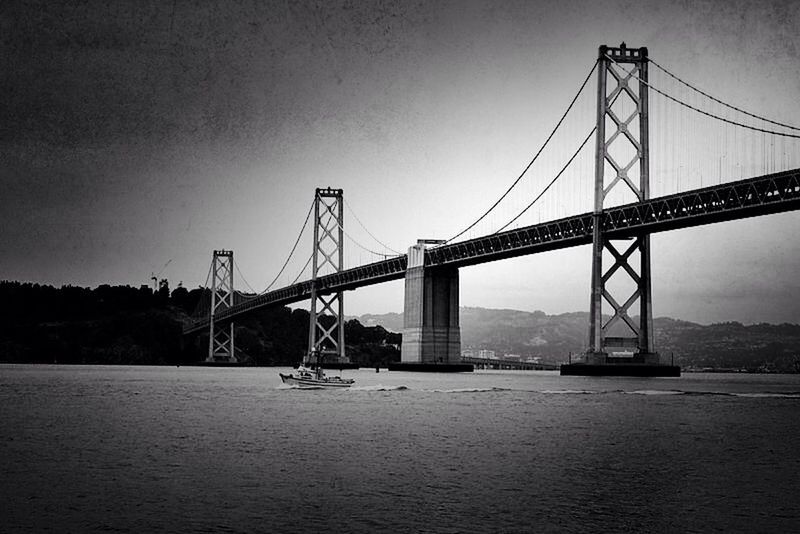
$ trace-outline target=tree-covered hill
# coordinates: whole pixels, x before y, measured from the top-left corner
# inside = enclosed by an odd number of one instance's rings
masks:
[[[207,290],[199,288],[190,291],[180,286],[171,292],[165,280],[158,288],[102,285],[94,289],[70,286],[58,288],[46,285],[5,281],[0,283],[0,362],[37,363],[136,364],[184,364],[203,361],[208,349],[208,333],[183,337],[182,328]],[[290,365],[298,363],[307,349],[309,311],[282,307],[255,311],[235,325],[237,351],[246,365]],[[345,323],[346,352],[353,362],[367,366],[399,360],[400,335],[391,333],[380,327],[364,327],[356,319]]]

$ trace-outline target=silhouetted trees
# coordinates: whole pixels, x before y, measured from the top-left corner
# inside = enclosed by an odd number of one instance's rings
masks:
[[[157,291],[146,285],[140,287],[101,285],[94,289],[69,286],[58,288],[45,285],[4,281],[0,285],[0,361],[34,363],[178,364],[205,360],[208,349],[208,332],[183,337],[182,328],[196,310],[206,314],[211,292],[203,288],[188,290],[180,285],[170,293],[168,281],[162,280]],[[308,345],[309,311],[280,307],[257,310],[235,321],[236,355],[249,365],[293,365],[302,360]],[[364,327],[356,319],[345,323],[346,350],[353,362],[370,366],[399,360],[400,335],[391,333],[380,327]],[[329,328],[333,317],[322,316],[322,323]]]
[[[400,362],[400,354],[401,334],[390,332],[379,325],[370,327],[364,326],[356,319],[351,319],[345,323],[345,337],[348,355],[353,363],[371,367],[379,365],[384,366],[390,362]]]
[[[157,364],[179,363],[190,357],[182,348],[182,323],[186,318],[186,310],[197,304],[203,290],[194,295],[178,293],[182,301],[176,306],[171,300],[166,283],[156,292],[144,285],[140,287],[101,285],[94,289],[69,286],[57,288],[48,285],[3,281],[0,285],[0,300],[3,304],[0,314],[0,361],[13,362],[110,363]]]

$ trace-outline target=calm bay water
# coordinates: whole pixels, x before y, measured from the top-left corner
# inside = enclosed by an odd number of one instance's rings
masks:
[[[566,378],[550,372],[481,372],[453,375],[345,370],[344,375],[356,378],[357,387],[349,391],[303,390],[281,387],[277,368],[215,369],[198,367],[2,366],[0,372],[0,531],[9,532],[617,532],[800,532],[800,375],[689,374],[679,379]]]

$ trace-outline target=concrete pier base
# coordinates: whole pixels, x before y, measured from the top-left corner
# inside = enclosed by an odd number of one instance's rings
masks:
[[[455,363],[449,364],[427,363],[405,363],[401,362],[397,363],[393,362],[388,364],[388,371],[430,372],[441,372],[445,373],[460,372],[474,372],[474,365],[469,363]]]
[[[637,353],[630,357],[618,357],[601,352],[597,353],[592,352],[585,354],[585,361],[561,365],[559,373],[563,376],[625,376],[648,377],[678,377],[682,374],[680,367],[675,365],[661,363],[658,353]]]
[[[461,364],[461,353],[459,315],[459,269],[450,267],[428,269],[424,268],[424,245],[417,245],[409,249],[409,262],[405,278],[404,325],[401,349],[401,364],[435,364],[440,365]]]

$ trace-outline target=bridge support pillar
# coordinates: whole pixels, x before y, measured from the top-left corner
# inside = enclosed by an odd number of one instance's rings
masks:
[[[461,351],[459,317],[459,274],[457,268],[449,267],[432,269],[424,266],[425,244],[417,244],[409,249],[405,283],[404,314],[404,325],[401,352],[401,364],[436,364],[452,366],[461,364]]]

